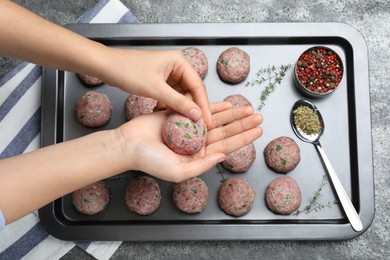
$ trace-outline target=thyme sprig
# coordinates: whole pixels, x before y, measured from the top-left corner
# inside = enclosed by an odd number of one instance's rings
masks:
[[[325,208],[330,208],[334,205],[338,203],[336,200],[330,201],[329,201],[325,204],[318,202],[319,198],[323,195],[321,193],[323,187],[328,184],[328,180],[326,175],[324,175],[320,183],[320,185],[318,189],[314,192],[312,197],[310,198],[309,199],[309,204],[305,206],[303,210],[298,210],[292,215],[297,216],[304,212],[307,214],[314,211],[317,212]]]
[[[278,85],[280,85],[287,71],[292,68],[292,64],[288,64],[286,65],[282,65],[278,67],[269,65],[265,68],[261,68],[256,74],[256,78],[251,81],[246,83],[246,86],[252,87],[256,85],[260,86],[266,83],[266,86],[261,94],[260,100],[260,104],[258,107],[259,112],[265,105],[265,102],[269,95],[274,92]]]
[[[217,173],[221,175],[222,179],[221,182],[224,182],[226,178],[224,176],[225,171],[223,166],[219,163],[216,165],[217,171]]]

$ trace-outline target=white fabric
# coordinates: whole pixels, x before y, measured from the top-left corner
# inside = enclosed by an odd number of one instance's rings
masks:
[[[0,159],[39,149],[40,139],[40,119],[41,97],[41,68],[33,64],[23,63],[7,75],[0,79]],[[4,227],[4,220],[0,210],[0,259],[59,259],[72,249],[78,242],[60,240],[48,234],[40,224],[37,212],[32,213]],[[137,18],[118,0],[100,0],[97,4],[77,20],[78,23],[131,23],[138,22]],[[110,242],[99,241],[91,242],[78,243],[90,254],[98,259],[109,259],[120,245],[122,241]]]
[[[0,231],[4,229],[5,225],[5,220],[2,212],[0,208]]]

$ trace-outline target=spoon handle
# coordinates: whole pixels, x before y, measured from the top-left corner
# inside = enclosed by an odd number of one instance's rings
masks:
[[[322,158],[323,161],[326,167],[332,183],[343,208],[352,227],[356,231],[362,231],[363,227],[361,220],[348,196],[345,191],[332,165],[324,151],[321,146],[319,142],[314,144]]]

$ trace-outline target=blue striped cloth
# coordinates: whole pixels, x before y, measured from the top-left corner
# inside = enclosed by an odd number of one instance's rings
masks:
[[[42,67],[30,63],[24,62],[7,75],[0,79],[0,159],[6,158],[28,152],[39,148],[40,140],[41,100],[41,81]],[[40,224],[38,214],[34,212],[7,226],[0,233],[0,259],[59,259],[76,245],[80,247],[97,259],[109,259],[122,242],[106,242],[102,241],[94,242],[61,241],[53,237],[44,230]],[[138,23],[137,18],[118,0],[100,0],[95,6],[79,18],[76,22],[81,23]]]

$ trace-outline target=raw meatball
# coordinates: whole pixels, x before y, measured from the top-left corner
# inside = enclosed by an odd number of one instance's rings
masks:
[[[250,144],[245,146],[231,153],[227,156],[226,160],[223,161],[222,164],[225,168],[233,172],[238,173],[242,173],[248,171],[251,166],[256,158],[256,151],[255,147],[252,143]]]
[[[79,74],[77,74],[79,78],[82,82],[88,86],[92,86],[91,87],[99,85],[104,83],[103,81],[95,77],[83,74],[77,73]]]
[[[243,96],[240,94],[236,94],[228,96],[222,101],[227,101],[231,103],[232,103],[233,107],[237,107],[252,106],[251,102]]]
[[[76,117],[80,123],[86,126],[91,127],[99,127],[105,125],[109,121],[111,117],[112,109],[111,103],[109,99],[105,94],[93,91],[89,91],[80,97],[76,103],[75,108]]]
[[[273,140],[265,147],[264,152],[265,161],[269,168],[270,168],[276,172],[283,173],[287,173],[294,169],[300,161],[300,149],[296,142],[290,137],[283,136],[277,138]]]
[[[292,178],[288,176],[284,176],[274,179],[267,187],[265,193],[266,203],[269,209],[274,212],[279,214],[288,215],[298,209],[301,203],[301,192],[299,187],[296,181]]]
[[[255,192],[251,184],[247,181],[243,179],[237,178],[229,178],[225,179],[220,188],[218,194],[218,201],[219,205],[224,212],[229,215],[237,216],[241,216],[247,213],[252,209],[255,197]]]
[[[224,51],[219,57],[217,61],[217,71],[220,77],[223,81],[235,84],[241,82],[248,76],[250,69],[250,58],[248,54],[244,51],[236,47],[232,47]]]
[[[208,61],[206,56],[202,51],[197,48],[193,47],[191,47],[184,49],[183,52],[185,56],[190,63],[198,74],[202,79],[206,76],[208,69]]]
[[[133,95],[135,94],[130,94],[126,100],[125,105],[125,113],[127,120],[130,120],[138,116],[146,114],[152,113],[157,104],[157,100],[154,99],[141,96]]]
[[[77,211],[86,215],[93,215],[98,213],[104,210],[108,204],[110,200],[110,196],[109,189],[103,181],[100,181],[95,183],[88,185],[72,193],[72,202],[75,207]]]
[[[161,193],[160,188],[157,182],[153,179],[147,176],[139,176],[130,181],[126,189],[125,196],[125,200],[126,204],[130,210],[140,215],[149,215],[156,211],[160,205],[161,199]]]
[[[201,150],[205,143],[207,136],[207,130],[204,122],[202,118],[196,122],[195,122],[184,116],[178,113],[174,113],[167,118],[163,125],[162,130],[162,134],[164,141],[169,148],[175,152],[179,154],[186,155],[191,155],[196,153]]]
[[[196,176],[191,178],[183,181],[179,183],[174,184],[172,192],[174,204],[182,211],[188,213],[197,213],[202,212],[206,205],[208,201],[208,188],[204,181]]]

